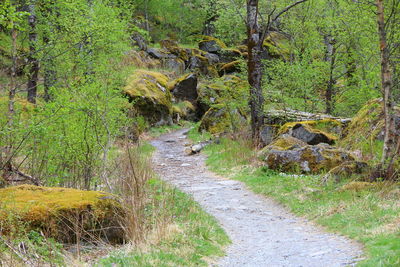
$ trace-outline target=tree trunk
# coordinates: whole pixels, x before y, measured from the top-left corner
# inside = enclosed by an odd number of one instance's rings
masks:
[[[27,92],[28,92],[27,99],[30,103],[36,103],[37,89],[38,76],[39,70],[39,63],[37,59],[36,50],[37,41],[36,22],[35,5],[35,1],[31,1],[28,6],[28,10],[30,14],[28,17],[28,21],[30,29],[29,32],[29,48],[28,65],[30,69],[28,73]]]
[[[252,136],[254,144],[257,145],[260,143],[260,130],[263,124],[263,106],[264,100],[262,92],[262,63],[261,59],[262,45],[261,34],[258,22],[258,8],[259,0],[247,0],[247,26],[248,44],[247,42],[248,50],[248,80],[250,87],[250,98],[249,102],[251,113],[251,122]]]
[[[382,158],[382,170],[386,179],[390,179],[393,178],[394,170],[393,165],[394,161],[393,159],[396,155],[398,153],[396,143],[395,125],[394,116],[394,102],[392,90],[392,74],[390,68],[390,53],[387,44],[385,25],[384,8],[383,0],[376,0],[377,10],[377,16],[378,30],[380,42],[381,60],[381,76],[382,92],[384,99],[384,107],[385,129],[384,144]]]

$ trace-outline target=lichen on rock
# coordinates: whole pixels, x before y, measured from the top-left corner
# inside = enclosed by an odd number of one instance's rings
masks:
[[[340,165],[345,162],[355,161],[354,157],[348,152],[325,144],[313,145],[308,145],[303,141],[286,134],[281,136],[269,145],[261,150],[258,154],[261,160],[263,160],[269,168],[287,172],[315,173],[319,173],[324,171],[328,171],[335,167]]]

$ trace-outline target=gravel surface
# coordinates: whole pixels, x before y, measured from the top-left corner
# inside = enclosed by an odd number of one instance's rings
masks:
[[[188,155],[184,152],[189,142],[184,135],[187,130],[180,130],[175,132],[161,136],[150,143],[158,149],[153,158],[155,170],[160,174],[161,178],[189,194],[209,213],[215,217],[226,231],[232,241],[232,245],[228,247],[225,256],[210,264],[212,266],[305,266],[316,266],[320,267],[331,266],[353,266],[358,261],[362,251],[359,244],[341,236],[326,232],[305,219],[296,217],[274,201],[254,193],[247,189],[245,185],[240,182],[219,177],[206,169],[204,162],[205,156],[201,154]]]

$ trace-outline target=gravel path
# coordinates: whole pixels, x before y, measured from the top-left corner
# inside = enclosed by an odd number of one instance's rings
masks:
[[[200,203],[204,209],[218,220],[232,240],[232,245],[227,248],[227,255],[212,266],[225,266],[229,267],[240,266],[297,266],[314,266],[318,267],[333,266],[353,266],[361,253],[361,248],[358,244],[340,236],[325,232],[304,219],[296,217],[272,200],[253,193],[240,182],[221,178],[207,170],[204,163],[205,156],[201,154],[188,156],[184,153],[185,144],[189,143],[184,134],[187,130],[181,130],[162,136],[151,142],[157,149],[153,159],[155,169],[161,176],[165,180],[176,186],[181,190],[192,195],[196,201]]]

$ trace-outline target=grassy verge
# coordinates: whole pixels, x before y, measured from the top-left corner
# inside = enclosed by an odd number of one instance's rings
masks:
[[[295,214],[306,217],[335,232],[343,234],[364,244],[366,255],[366,260],[360,262],[358,266],[400,266],[400,185],[380,183],[369,184],[355,183],[350,180],[344,180],[337,184],[321,185],[319,176],[297,176],[280,174],[261,167],[254,167],[249,163],[256,157],[245,141],[234,141],[223,138],[220,143],[208,146],[204,151],[208,156],[207,164],[214,172],[243,182],[254,192],[270,196],[277,200],[292,210]],[[188,136],[197,140],[202,137],[193,129]]]
[[[164,183],[155,177],[147,181],[147,200],[145,209],[145,219],[144,223],[146,233],[142,242],[125,246],[117,251],[111,253],[108,257],[101,259],[98,263],[99,266],[207,266],[209,261],[214,257],[224,255],[223,247],[229,243],[229,238],[213,217],[204,212],[201,208],[191,197]],[[149,156],[153,150],[152,145],[146,144],[141,147],[141,151]]]

